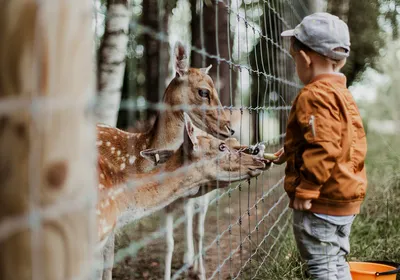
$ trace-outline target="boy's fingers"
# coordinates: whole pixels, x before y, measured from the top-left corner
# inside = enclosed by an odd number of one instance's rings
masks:
[[[311,205],[311,200],[306,200],[304,204],[305,209],[307,210],[311,209],[312,203]]]
[[[283,154],[284,150],[282,147],[281,149],[276,152],[275,155],[278,156],[279,156]]]

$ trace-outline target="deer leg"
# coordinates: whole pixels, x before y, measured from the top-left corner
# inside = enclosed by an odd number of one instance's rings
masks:
[[[184,257],[184,263],[189,265],[191,266],[193,265],[194,255],[194,251],[193,230],[193,213],[194,203],[193,199],[189,199],[185,205],[186,226],[186,245]]]
[[[199,265],[198,270],[199,268],[198,273],[200,280],[205,280],[206,278],[204,263],[203,256],[203,249],[204,229],[204,225],[207,212],[209,199],[208,195],[206,195],[202,197],[202,202],[201,209],[199,213],[198,222],[198,251],[199,257],[198,261]]]
[[[109,237],[103,251],[103,265],[104,269],[103,271],[102,280],[112,280],[112,272],[114,260],[114,238],[115,234],[113,232]]]
[[[94,278],[90,278],[93,279],[98,280],[102,280],[104,267],[104,255],[103,248],[96,248],[99,250],[96,252],[95,267],[95,273]]]
[[[164,279],[166,280],[170,280],[171,275],[172,257],[174,248],[173,229],[173,214],[171,213],[167,213],[166,216],[166,234],[167,252],[165,260],[165,272]]]

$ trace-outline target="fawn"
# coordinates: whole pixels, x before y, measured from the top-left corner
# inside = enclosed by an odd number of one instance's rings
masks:
[[[265,166],[264,161],[256,156],[246,154],[231,148],[224,141],[211,136],[197,136],[190,118],[184,112],[184,130],[182,134],[183,142],[177,150],[163,149],[148,149],[141,152],[141,156],[159,166],[146,174],[127,174],[123,165],[118,168],[110,167],[108,162],[124,155],[129,158],[129,152],[119,145],[126,137],[126,133],[114,128],[108,128],[104,131],[103,139],[111,145],[104,145],[101,149],[111,149],[115,147],[111,157],[105,157],[100,153],[98,162],[99,180],[99,201],[97,206],[98,224],[98,235],[100,243],[105,244],[115,229],[152,213],[166,206],[181,197],[190,195],[197,192],[200,186],[212,181],[232,182],[247,179],[260,174]],[[107,268],[103,277],[111,277],[112,259],[104,255]],[[104,249],[109,251],[108,242]]]

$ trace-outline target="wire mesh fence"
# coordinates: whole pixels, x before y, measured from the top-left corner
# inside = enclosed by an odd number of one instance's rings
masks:
[[[130,26],[126,72],[118,123],[120,127],[133,132],[144,131],[153,125],[151,118],[159,112],[202,109],[205,116],[208,110],[225,110],[239,142],[246,145],[262,142],[266,144],[266,151],[274,152],[282,146],[291,100],[301,87],[294,74],[294,66],[288,51],[289,42],[282,39],[279,34],[285,29],[294,28],[301,19],[310,12],[308,1],[277,0],[270,1],[178,1],[172,10],[168,1],[159,1],[152,3],[133,1],[133,14]],[[158,279],[163,277],[166,264],[166,256],[171,249],[168,244],[168,220],[165,216],[173,215],[174,246],[173,250],[171,278],[178,279],[201,274],[201,261],[204,257],[205,275],[199,276],[209,279],[256,279],[260,270],[278,250],[279,240],[287,230],[290,216],[287,205],[286,195],[283,190],[283,168],[274,167],[254,179],[230,184],[207,194],[206,197],[186,198],[168,207],[167,214],[161,211],[126,227],[118,236],[113,274],[116,279]],[[175,76],[173,47],[176,40],[183,41],[188,50],[191,67],[200,68],[213,64],[211,74],[222,106],[210,106],[187,104],[179,106],[170,106],[161,100],[166,86]],[[195,241],[195,254],[189,263],[185,257],[188,252],[188,244]],[[188,231],[187,227],[191,227],[190,219],[194,219],[195,228]],[[185,207],[194,207],[193,213],[184,212]],[[151,8],[157,11],[150,20]],[[157,73],[151,77],[149,66]],[[156,48],[158,52],[147,49],[151,47]],[[156,60],[157,64],[148,65]]]
[[[163,112],[178,113],[187,112],[195,125],[202,124],[213,111],[220,118],[214,118],[214,125],[221,128],[223,115],[227,115],[233,135],[241,146],[263,142],[267,151],[274,152],[282,146],[291,100],[301,87],[294,74],[294,67],[288,52],[288,42],[281,39],[280,33],[287,28],[293,28],[308,12],[308,1],[299,0],[243,1],[239,0],[225,1],[133,1],[129,2],[129,8],[133,13],[130,21],[127,60],[118,123],[119,128],[143,135],[149,126],[168,137],[174,127],[157,127],[157,116]],[[167,255],[172,253],[172,269],[165,278],[179,279],[195,275],[209,279],[255,279],[261,269],[277,251],[279,241],[289,226],[288,202],[282,187],[284,173],[282,168],[274,167],[251,180],[239,172],[239,177],[246,180],[231,179],[219,182],[219,177],[205,179],[214,183],[205,187],[203,183],[198,194],[187,193],[164,209],[146,218],[127,218],[136,222],[128,225],[117,235],[113,274],[115,279],[159,279],[164,277]],[[181,104],[168,103],[162,98],[171,80],[176,78],[176,54],[172,47],[178,39],[185,44],[191,67],[202,68],[213,65],[209,73],[214,83],[207,82],[208,94],[209,103],[190,103],[189,92],[183,91],[184,100]],[[33,228],[39,232],[43,222],[88,206],[88,195],[92,201],[95,195],[87,194],[77,199],[56,201],[48,207],[37,209],[19,217],[2,220],[0,226],[0,241],[22,230]],[[28,109],[38,115],[47,110],[56,112],[74,108],[83,107],[87,100],[74,100],[66,95],[47,96],[42,98],[37,93],[34,100],[23,101],[11,98],[1,102],[1,115],[13,114],[17,110]],[[103,32],[118,36],[111,24],[110,30],[102,30],[107,19],[104,3],[94,1],[94,19],[95,41],[99,46]],[[150,183],[166,184],[186,171],[189,179],[191,169],[180,169],[175,173],[161,163],[157,175],[147,179]],[[41,260],[34,258],[43,236],[33,233],[31,241],[33,245],[32,256],[35,279],[40,279]],[[139,155],[133,156],[130,150],[118,157],[118,169],[122,172],[139,160]],[[112,155],[121,153],[110,141],[98,141],[97,146],[107,147]],[[134,190],[148,183],[145,179],[134,178],[127,188]],[[40,189],[32,176],[31,192],[35,201]],[[139,144],[134,140],[139,137],[128,134],[126,147]],[[32,155],[31,175],[35,176],[35,163],[41,155]],[[209,167],[222,173],[222,160]],[[167,239],[173,228],[175,247]],[[201,85],[195,88],[195,94],[205,94]],[[119,190],[106,194],[114,200]],[[193,118],[195,110],[202,112],[202,117]],[[106,95],[115,93],[106,87],[102,92]],[[112,11],[119,17],[127,17],[118,10]],[[144,210],[148,204],[137,200]],[[208,155],[208,150],[202,150],[205,161]],[[175,150],[181,146],[175,143],[170,149]],[[190,223],[192,218],[196,222],[195,230]],[[39,123],[38,127],[46,127],[49,123]],[[212,98],[222,101],[211,104]],[[157,148],[148,144],[145,148]],[[153,174],[145,170],[142,174]],[[184,86],[191,85],[190,79]],[[120,63],[111,60],[110,64]],[[146,197],[150,201],[155,197]],[[183,158],[183,163],[190,158]],[[213,133],[219,135],[221,130]]]
[[[80,1],[42,1],[34,1],[40,16],[26,16],[22,30],[14,30],[17,22],[5,20],[0,41],[1,63],[4,69],[0,78],[0,153],[0,278],[9,279],[76,279],[86,279],[106,267],[114,279],[267,279],[264,272],[271,268],[277,279],[293,279],[303,267],[295,261],[294,274],[279,275],[280,260],[295,257],[287,234],[291,218],[287,197],[283,190],[284,171],[282,167],[274,166],[262,172],[249,169],[260,161],[243,153],[245,146],[263,143],[267,152],[275,152],[282,146],[291,101],[301,87],[294,73],[294,66],[288,50],[288,42],[279,37],[282,31],[293,27],[306,15],[314,11],[313,0],[226,0],[222,1],[180,0],[93,1],[93,23],[95,52],[100,58],[102,44],[108,55],[105,68],[97,67],[108,79],[122,73],[111,66],[121,66],[126,56],[126,68],[122,83],[105,86],[99,81],[97,100],[87,105],[91,84],[89,31],[86,9],[78,9]],[[398,176],[394,175],[398,166],[397,139],[376,133],[369,136],[374,150],[369,163],[372,192],[354,225],[351,260],[378,258],[397,261],[398,257]],[[118,117],[118,129],[103,125],[97,126],[97,143],[89,137],[91,125],[86,121],[93,112],[109,110]],[[94,266],[92,245],[101,243],[95,236],[107,235],[104,241],[113,254]],[[97,176],[100,183],[94,189],[94,158],[96,145],[99,152]],[[24,34],[18,48],[10,48],[7,43],[20,38],[14,34]],[[105,36],[118,38],[117,44],[104,44]],[[25,59],[23,50],[31,50],[34,59]],[[127,11],[120,6],[106,8],[106,4],[126,5]],[[176,41],[181,41],[186,48],[174,48]],[[17,9],[8,3],[2,12]],[[22,80],[29,90],[19,92]],[[117,52],[126,43],[128,47],[122,54]],[[232,146],[229,141],[228,136],[237,139]],[[118,99],[121,84],[123,100]],[[48,253],[46,260],[37,257]]]

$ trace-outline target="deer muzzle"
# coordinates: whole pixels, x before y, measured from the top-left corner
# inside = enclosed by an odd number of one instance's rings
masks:
[[[224,126],[226,127],[228,134],[233,135],[234,135],[235,131],[228,125]]]

